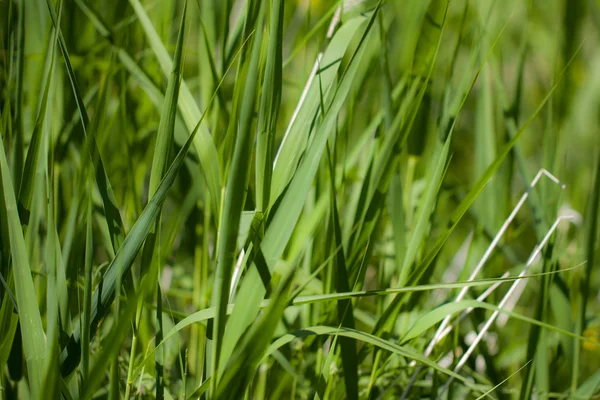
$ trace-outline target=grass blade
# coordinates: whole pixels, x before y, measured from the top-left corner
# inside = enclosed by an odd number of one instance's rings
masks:
[[[0,139],[0,175],[2,191],[2,202],[5,206],[5,211],[7,218],[8,232],[13,269],[16,297],[19,313],[19,319],[27,368],[32,396],[38,398],[43,392],[42,388],[46,359],[46,337],[43,328],[34,288],[29,261],[17,208],[17,202],[14,188],[10,175],[3,143]]]

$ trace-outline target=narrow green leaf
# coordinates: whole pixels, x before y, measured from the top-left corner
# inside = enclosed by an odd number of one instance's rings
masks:
[[[44,88],[41,95],[40,106],[36,118],[35,124],[26,158],[19,191],[18,200],[21,211],[24,224],[28,224],[29,215],[31,208],[32,201],[35,184],[36,171],[42,145],[42,136],[46,121],[46,114],[48,107],[49,94],[54,68],[55,50],[58,37],[58,30],[55,30],[50,51],[47,56],[50,60],[49,67],[44,76]],[[61,2],[59,1],[58,6],[59,11],[58,18],[60,22],[62,10]]]
[[[354,79],[364,48],[359,45],[335,93],[333,100],[300,165],[278,207],[265,234],[261,248],[268,266],[272,270],[283,251],[290,237],[302,210],[305,198],[308,193],[315,175],[328,138],[334,127],[338,113],[342,106],[350,89],[354,83]],[[247,300],[243,304],[238,302],[225,332],[226,341],[222,353],[227,357],[233,350],[234,345],[245,330],[252,322],[258,311],[259,304],[266,292],[256,269],[250,268],[242,284],[238,296]],[[369,32],[375,17],[373,14],[370,19],[367,28],[363,34],[363,40]],[[358,17],[365,23],[364,17]]]
[[[112,244],[114,249],[118,248],[122,242],[124,237],[124,229],[122,219],[117,205],[115,196],[107,174],[96,141],[95,132],[88,132],[90,125],[90,121],[79,89],[74,71],[72,67],[65,40],[62,33],[54,11],[49,0],[45,0],[54,26],[58,30],[59,40],[59,44],[69,79],[80,117],[81,123],[86,140],[88,144],[89,155],[96,170],[96,181],[102,198],[106,221],[110,234]]]
[[[240,107],[235,146],[232,163],[228,175],[221,221],[219,227],[219,234],[217,254],[217,264],[211,304],[214,304],[217,309],[213,330],[212,373],[213,380],[211,391],[214,394],[227,359],[221,353],[223,336],[225,329],[226,308],[229,300],[231,280],[236,250],[236,242],[239,230],[240,221],[245,201],[245,195],[239,195],[245,193],[248,182],[250,159],[251,154],[249,150],[254,140],[255,126],[253,122],[253,115],[257,94],[263,27],[264,4],[259,18],[251,49],[251,55],[248,61],[248,70],[244,84],[243,97]]]
[[[257,323],[253,325],[236,348],[230,358],[216,391],[216,398],[241,398],[255,373],[269,346],[273,335],[287,305],[286,301],[293,281],[294,269],[290,269],[274,295],[269,305]]]
[[[334,246],[341,249],[335,252],[334,260],[336,268],[335,272],[336,278],[335,284],[337,292],[348,292],[351,290],[344,252],[336,195],[331,195],[331,221],[334,233]],[[342,337],[338,339],[340,344],[347,399],[359,399],[358,380],[358,367],[356,351],[356,344],[355,340],[346,337]],[[345,299],[337,301],[337,306],[338,322],[340,326],[351,329],[355,328],[353,304],[350,299]],[[331,192],[336,193],[335,182],[335,176],[332,158],[328,147],[327,147]]]
[[[198,124],[174,160],[158,187],[156,192],[146,206],[119,249],[94,293],[92,301],[90,335],[94,334],[100,322],[109,311],[117,289],[116,284],[130,269],[136,256],[157,219],[168,192],[174,182],[178,172],[182,165],[200,125]],[[81,352],[81,331],[77,326],[61,356],[61,374],[66,377],[71,374],[80,362]]]
[[[268,208],[270,199],[272,169],[275,132],[278,118],[282,87],[282,54],[284,0],[271,0],[269,7],[269,33],[267,55],[258,121],[258,130],[256,144],[256,197],[257,209],[264,212]]]
[[[195,140],[194,147],[198,155],[207,183],[211,196],[211,202],[214,214],[218,215],[218,207],[220,203],[221,188],[219,159],[217,151],[212,138],[205,123],[202,123],[199,134]],[[167,52],[149,18],[139,0],[129,0],[141,24],[153,50],[165,75],[169,74],[172,70],[172,62]],[[201,113],[186,83],[182,81],[179,103],[179,108],[188,129],[191,131],[201,117]]]
[[[33,283],[29,261],[17,208],[17,201],[8,166],[3,141],[0,139],[0,185],[7,218],[8,232],[13,269],[16,297],[19,310],[19,320],[21,327],[21,331],[31,391],[34,398],[38,398],[44,392],[42,387],[46,360],[46,339],[37,302],[36,292]]]

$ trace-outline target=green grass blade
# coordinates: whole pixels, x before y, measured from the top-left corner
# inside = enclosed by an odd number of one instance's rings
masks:
[[[282,87],[282,56],[284,0],[272,0],[269,7],[269,33],[267,55],[258,121],[258,130],[256,144],[256,197],[257,209],[264,212],[269,207],[270,196],[275,130],[278,118]]]
[[[267,265],[272,269],[282,253],[291,235],[303,207],[304,200],[309,191],[326,144],[328,137],[333,129],[338,113],[346,98],[353,82],[364,48],[360,46],[355,53],[337,90],[329,108],[303,159],[267,229],[261,246]],[[231,354],[234,344],[253,320],[258,311],[258,307],[265,293],[261,283],[260,277],[255,269],[251,268],[243,281],[238,296],[247,300],[243,304],[238,302],[225,332],[226,341],[222,352],[227,355]],[[374,16],[372,16],[363,35],[363,39],[369,33]],[[363,17],[359,17],[363,22],[367,22]]]
[[[593,267],[595,263],[598,248],[600,247],[598,243],[598,225],[600,221],[600,151],[596,156],[596,162],[597,162],[594,181],[590,195],[588,207],[589,213],[586,232],[586,256],[587,262],[584,274],[580,282],[580,293],[575,295],[578,301],[579,311],[575,324],[575,333],[580,335],[586,329],[586,316],[590,294],[590,282],[592,278]],[[578,384],[579,377],[580,345],[576,340],[574,344],[573,372],[571,384],[571,389],[574,393]]]
[[[344,251],[336,196],[332,195],[330,205],[331,222],[333,227],[334,235],[334,246],[341,249],[335,252],[334,260],[336,280],[335,284],[337,292],[348,292],[351,290]],[[356,351],[356,341],[350,338],[342,337],[339,340],[343,365],[346,394],[349,399],[359,399],[358,382],[358,367]],[[355,329],[354,313],[351,299],[337,301],[337,315],[339,325],[346,328]],[[331,192],[336,193],[335,182],[335,175],[332,158],[328,147],[327,147]]]
[[[202,168],[211,196],[211,202],[214,215],[218,215],[218,207],[220,203],[221,187],[220,175],[221,175],[217,151],[212,138],[205,123],[202,123],[199,134],[195,140],[194,147],[198,155]],[[153,50],[165,75],[172,71],[172,62],[158,35],[141,3],[137,0],[129,0],[141,24]],[[185,82],[182,82],[179,103],[179,108],[188,129],[192,130],[201,116],[200,111],[190,91]]]
[[[5,211],[7,218],[8,232],[13,269],[16,297],[19,313],[19,319],[31,391],[33,397],[38,398],[44,392],[42,387],[46,360],[46,339],[37,302],[36,292],[33,283],[29,261],[17,208],[17,201],[8,166],[3,141],[0,139],[0,174],[3,202],[5,206]]]
[[[217,254],[217,265],[211,303],[218,309],[214,323],[213,332],[212,374],[213,380],[211,392],[214,394],[227,359],[221,353],[223,336],[225,329],[226,308],[228,303],[230,287],[241,215],[245,201],[245,197],[239,193],[245,193],[249,175],[250,160],[251,153],[249,149],[254,140],[255,128],[253,121],[253,114],[257,95],[263,27],[264,4],[257,24],[247,68],[247,74],[239,114],[239,120],[232,162],[228,175],[221,221],[219,227],[219,234]]]
[[[50,61],[50,65],[44,76],[44,88],[41,94],[40,106],[36,118],[35,124],[26,158],[22,176],[20,182],[18,201],[22,211],[23,223],[28,224],[34,190],[37,165],[39,159],[42,142],[42,135],[46,119],[46,113],[48,106],[50,87],[54,70],[54,66],[56,43],[58,39],[58,30],[55,30],[50,51],[48,55]],[[58,19],[60,21],[62,9],[60,1],[58,7],[59,8]]]
[[[80,116],[82,126],[86,139],[89,143],[88,148],[90,153],[89,155],[96,170],[96,181],[102,198],[107,225],[110,233],[112,245],[114,249],[118,248],[122,242],[124,237],[124,229],[122,220],[113,190],[111,185],[95,139],[95,132],[88,132],[90,125],[90,121],[76,79],[64,38],[49,0],[47,0],[48,9],[54,26],[58,31],[59,39],[59,44],[67,72]]]
[[[169,190],[173,184],[187,154],[198,129],[195,129],[179,152],[159,185],[155,194],[148,203],[122,244],[94,293],[92,301],[90,335],[94,334],[99,323],[110,310],[110,306],[117,290],[116,284],[129,270],[152,227],[156,221]],[[81,357],[80,350],[81,331],[78,327],[71,337],[61,356],[61,372],[63,376],[68,376],[78,365]]]
[[[294,269],[291,269],[283,279],[269,306],[265,311],[258,322],[253,325],[230,357],[216,392],[216,398],[241,398],[246,390],[258,366],[269,346],[278,323],[287,305],[286,301],[293,281]]]
[[[449,158],[449,152],[452,135],[451,133],[446,139],[442,147],[436,153],[436,161],[430,176],[427,179],[427,187],[420,203],[419,208],[415,217],[416,219],[415,227],[410,232],[410,236],[400,274],[398,286],[404,286],[406,283],[411,272],[411,267],[415,261],[419,250],[425,237],[427,226],[437,197],[439,192]]]
[[[337,335],[343,337],[348,337],[377,347],[416,361],[428,366],[445,375],[449,376],[462,382],[467,386],[472,386],[465,378],[447,369],[440,366],[435,362],[430,360],[415,352],[392,342],[364,332],[347,328],[341,328],[322,326],[314,326],[304,328],[298,331],[287,334],[275,340],[267,350],[265,357],[287,344],[298,338],[303,338],[315,335],[326,335],[330,336]]]
[[[172,69],[168,82],[162,109],[153,158],[149,184],[149,198],[155,194],[159,184],[164,175],[173,144],[175,123],[179,93],[183,72],[183,50],[185,34],[185,25],[187,6],[187,1],[183,9]],[[163,350],[156,352],[155,368],[156,372],[156,399],[164,399],[164,378],[163,373],[164,369]],[[150,231],[150,235],[157,235],[158,246],[147,253],[152,255],[152,259],[143,264],[158,263],[159,278],[161,269],[160,236],[160,218],[160,213],[154,227]],[[160,288],[160,283],[157,283],[157,311],[156,340],[160,342],[163,336],[162,327],[162,294]],[[153,245],[154,239],[146,244]],[[135,356],[133,349],[131,357]]]
[[[594,373],[594,374],[578,387],[576,391],[568,398],[574,400],[592,399],[597,392],[600,387],[600,369]]]
[[[303,103],[297,114],[297,116],[290,124],[276,155],[272,179],[271,193],[270,198],[274,201],[282,192],[296,171],[301,154],[309,146],[310,125],[320,106],[320,95],[321,87],[325,95],[332,89],[340,64],[341,59],[346,52],[356,32],[364,25],[365,21],[364,17],[356,17],[343,24],[331,40],[319,63],[320,67],[315,78],[309,88]]]

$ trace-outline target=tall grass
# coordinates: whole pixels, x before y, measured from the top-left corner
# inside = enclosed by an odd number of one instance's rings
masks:
[[[600,396],[600,275],[598,271],[600,208],[600,98],[599,5],[595,2],[552,0],[547,2],[442,0],[226,0],[166,1],[11,0],[0,3],[0,399],[24,398],[383,399],[409,398],[590,399]]]

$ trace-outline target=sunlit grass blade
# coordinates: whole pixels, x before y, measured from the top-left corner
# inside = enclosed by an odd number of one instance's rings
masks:
[[[217,263],[211,303],[217,308],[217,312],[213,327],[212,372],[212,384],[211,391],[214,395],[221,376],[225,370],[223,369],[228,359],[221,354],[223,336],[225,329],[226,308],[228,303],[230,286],[236,251],[236,245],[241,215],[245,201],[245,196],[239,193],[245,193],[248,182],[251,156],[249,149],[254,140],[255,128],[253,117],[258,88],[263,29],[263,23],[266,7],[264,2],[259,10],[259,15],[251,48],[247,49],[250,55],[247,59],[247,73],[239,113],[233,156],[227,179],[222,216],[219,227],[219,234],[217,254]]]
[[[259,113],[256,146],[256,201],[258,210],[265,211],[269,206],[271,186],[272,167],[275,133],[278,118],[282,87],[282,56],[284,0],[272,0],[268,8],[269,12],[269,33],[267,54]]]
[[[310,143],[308,139],[312,121],[319,108],[321,88],[326,96],[333,83],[340,65],[341,60],[355,34],[365,23],[365,19],[361,17],[356,17],[343,24],[333,37],[329,45],[316,65],[318,78],[312,81],[301,107],[298,111],[297,116],[291,121],[287,129],[282,142],[276,153],[270,196],[273,202],[282,192],[296,171],[298,161],[302,152]]]
[[[286,301],[293,281],[294,269],[290,269],[284,277],[268,308],[264,312],[259,320],[253,325],[233,352],[226,366],[222,377],[216,390],[216,398],[238,398],[242,397],[259,364],[268,348],[278,323],[287,305]]]
[[[355,52],[343,77],[327,112],[307,151],[305,156],[286,191],[267,229],[261,247],[267,264],[271,270],[282,253],[289,239],[303,207],[304,200],[309,191],[328,138],[334,126],[338,112],[343,104],[350,89],[353,85],[353,80],[364,49],[360,44]],[[261,284],[259,275],[255,269],[250,269],[243,282],[238,296],[247,300],[243,304],[238,302],[224,335],[228,338],[223,350],[224,355],[232,354],[234,344],[253,320],[258,311],[258,307],[265,293],[265,289]],[[376,15],[372,14],[362,38],[366,38]],[[361,19],[363,23],[368,22],[362,17],[356,17]]]
[[[36,292],[34,287],[28,255],[18,213],[16,195],[6,157],[3,141],[0,139],[0,165],[1,193],[7,219],[8,231],[13,269],[16,299],[19,310],[19,319],[27,368],[32,395],[37,398],[44,392],[42,387],[46,362],[46,338],[37,302]]]

